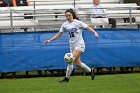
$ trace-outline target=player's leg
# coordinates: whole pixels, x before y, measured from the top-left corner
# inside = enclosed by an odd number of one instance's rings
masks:
[[[80,57],[83,52],[75,50],[74,52],[73,50],[73,54],[76,58],[74,62],[73,62],[76,66],[80,67],[85,71],[88,73],[91,73],[91,77],[93,81],[94,77],[94,69],[92,69],[82,62],[81,63]]]
[[[94,70],[89,68],[87,65],[82,62],[81,63],[80,57],[85,50],[85,46],[84,41],[82,44],[78,44],[75,48],[73,52],[73,54],[76,58],[75,62],[73,63],[76,65],[80,67],[87,72],[91,74],[91,78],[93,81],[94,77]]]
[[[81,63],[80,57],[82,53],[83,53],[85,49],[85,45],[83,44],[78,45],[75,49],[74,47],[70,47],[70,51],[72,52],[74,57],[75,57],[75,61],[72,63],[67,65],[67,69],[65,78],[62,80],[59,81],[62,82],[69,82],[70,76],[73,70],[73,63],[77,66],[83,68],[86,72],[90,72],[91,73],[92,81],[94,79],[94,75],[93,70],[88,67],[87,65],[82,62]]]
[[[72,51],[74,58],[75,56],[75,61],[72,63],[67,65],[66,75],[64,79],[59,81],[60,82],[69,82],[70,76],[73,70],[73,63],[75,63],[76,61],[76,64],[79,59],[79,55],[80,56],[82,52],[76,51],[78,50],[73,50],[73,53]],[[81,63],[80,62],[77,66],[81,67]]]
[[[64,79],[59,81],[60,82],[69,82],[70,76],[73,70],[73,64],[68,64],[67,66],[66,75]]]
[[[59,81],[59,82],[64,83],[65,82],[69,82],[70,76],[73,70],[73,63],[69,64],[67,64],[66,74],[65,78]],[[74,49],[74,47],[70,47],[70,48],[71,53]]]
[[[81,63],[80,57],[82,53],[83,52],[75,50],[74,52],[73,50],[73,54],[76,58],[74,62],[73,62],[76,66],[80,67],[86,71],[87,72],[91,72],[91,70],[87,65],[82,62]]]

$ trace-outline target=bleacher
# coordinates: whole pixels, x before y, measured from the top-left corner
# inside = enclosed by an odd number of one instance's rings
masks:
[[[34,6],[47,5],[69,5],[70,4],[71,5],[75,3],[76,5],[80,4],[84,4],[85,5],[86,4],[91,5],[92,4],[92,0],[46,0],[48,1],[44,0],[27,0],[31,2],[29,3],[33,6],[36,5]],[[123,3],[119,0],[100,0],[101,4],[109,4],[113,3],[114,4],[118,4]]]
[[[33,2],[32,3],[31,5],[35,5],[37,10],[38,9],[39,9],[41,5],[45,5],[49,6],[45,8],[49,8],[52,9],[52,12],[51,12],[54,17],[53,17],[46,19],[46,22],[47,20],[50,24],[50,21],[54,22],[54,23],[56,27],[57,25],[58,29],[65,20],[65,17],[60,14],[64,14],[65,9],[67,9],[71,8],[76,9],[77,14],[81,17],[81,20],[83,20],[88,24],[91,26],[92,26],[96,24],[92,24],[91,21],[87,18],[86,17],[86,21],[85,21],[85,17],[83,16],[88,16],[86,15],[91,14],[90,13],[89,9],[90,10],[93,4],[92,5],[92,0],[75,0],[75,3],[74,1],[66,0],[58,1],[60,0],[54,1],[56,0],[50,0],[45,3],[44,2],[43,0],[29,0]],[[108,9],[107,14],[108,12],[108,17],[111,18],[115,18],[117,21],[117,27],[120,28],[121,28],[132,27],[132,24],[135,28],[139,27],[136,25],[139,24],[138,19],[140,18],[138,17],[140,13],[139,9],[138,11],[137,8],[137,4],[135,3],[127,3],[125,4],[123,3],[119,0],[101,0],[101,6],[102,6]],[[135,18],[136,20],[136,22],[133,22],[130,17]],[[125,22],[124,19],[130,20],[130,22]],[[61,21],[60,23],[53,20],[60,20],[58,21],[62,20]],[[111,27],[107,24],[106,24],[107,26],[105,27],[109,28]],[[52,5],[54,5],[56,6],[52,8]],[[43,22],[45,21],[45,19],[43,19]],[[60,9],[59,11],[58,9],[59,7]],[[44,23],[42,23],[42,24],[46,24]],[[51,26],[51,24],[48,25]],[[63,5],[60,4],[62,3]],[[132,11],[129,10],[131,9]],[[53,10],[54,8],[54,12]],[[131,14],[132,12],[132,16]],[[57,13],[56,11],[57,10]],[[54,15],[55,14],[57,15]],[[125,27],[124,26],[125,24]]]
[[[11,28],[11,25],[14,29],[15,30],[17,28],[29,28],[28,31],[42,31],[58,30],[63,22],[65,21],[65,16],[64,14],[65,10],[70,8],[75,9],[76,12],[80,19],[87,23],[88,24],[93,27],[95,26],[97,21],[94,22],[96,23],[92,23],[90,17],[89,19],[90,11],[90,10],[92,6],[92,0],[74,0],[76,1],[70,0],[29,0],[31,6],[26,7],[26,6],[17,7],[13,7],[7,8],[8,7],[2,8],[1,8],[0,12],[2,13],[0,20],[2,21],[0,22],[5,24],[1,25],[0,24],[1,32],[7,32],[4,30],[7,30],[9,32]],[[136,3],[128,3],[124,4],[121,0],[101,0],[101,6],[107,8],[108,17],[111,18],[115,18],[117,22],[117,28],[138,28],[140,23],[140,17],[139,19],[140,14],[140,10],[137,10],[138,7]],[[104,28],[110,28],[110,25],[106,24],[102,24],[104,25]],[[13,13],[12,16],[14,17],[10,17],[10,11],[14,12]],[[3,14],[5,12],[3,11],[8,11],[8,16],[7,14]],[[9,19],[16,22],[7,21]],[[28,18],[26,17],[32,17],[33,19]],[[19,26],[18,24],[18,19],[20,24]],[[14,24],[12,26],[12,23],[16,23]],[[23,15],[26,14],[28,15]],[[54,6],[55,4],[55,8]],[[133,20],[134,18],[134,22]]]
[[[136,3],[125,3],[127,4],[122,3],[120,4],[100,4],[102,7],[107,9],[107,14],[108,18],[115,18],[117,22],[117,26],[121,26],[128,25],[132,27],[132,25],[136,25],[134,26],[138,25],[138,22],[137,22],[139,18],[140,14],[140,10],[137,10],[138,7]],[[79,15],[85,15],[86,17],[86,13],[87,14],[91,15],[91,11],[90,11],[92,7],[92,3],[91,5],[83,4],[85,5],[79,5],[77,6],[79,11],[78,10]],[[101,24],[103,23],[99,23],[100,22],[96,23],[96,22],[100,20],[95,20],[94,19],[94,23],[92,24],[96,25]],[[128,23],[124,22],[124,19],[130,20],[131,22]],[[136,19],[134,23],[133,21],[132,23],[132,18]],[[104,22],[103,25],[107,25],[109,24],[104,24]],[[99,19],[101,20],[103,19]]]

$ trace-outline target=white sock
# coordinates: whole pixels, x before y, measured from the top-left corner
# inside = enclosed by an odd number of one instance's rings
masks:
[[[81,68],[85,70],[87,72],[91,72],[91,69],[85,64],[81,62]]]
[[[73,65],[69,65],[68,63],[66,74],[66,78],[70,78],[70,76],[73,70]]]

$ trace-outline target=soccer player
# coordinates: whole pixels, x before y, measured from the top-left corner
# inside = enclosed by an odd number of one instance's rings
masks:
[[[80,58],[81,54],[85,51],[85,43],[82,36],[82,30],[85,29],[90,30],[88,31],[93,32],[95,37],[97,38],[99,37],[98,33],[86,24],[83,22],[78,20],[78,19],[75,13],[72,9],[69,9],[65,11],[65,14],[67,21],[63,23],[58,33],[51,38],[51,39],[43,41],[46,43],[44,44],[47,44],[54,40],[58,38],[65,32],[67,32],[70,46],[70,52],[74,55],[75,59],[75,61],[70,64],[67,65],[67,69],[65,78],[64,79],[59,81],[60,82],[69,82],[70,76],[73,70],[73,65],[75,65],[79,67],[80,67],[86,71],[86,72],[91,73],[91,78],[93,81],[94,77],[94,72],[92,67],[92,69],[87,66],[87,65],[82,62],[81,62]]]

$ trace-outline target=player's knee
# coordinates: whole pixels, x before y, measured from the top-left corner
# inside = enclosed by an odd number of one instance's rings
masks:
[[[75,61],[74,64],[79,67],[81,67],[81,62],[79,61]]]

